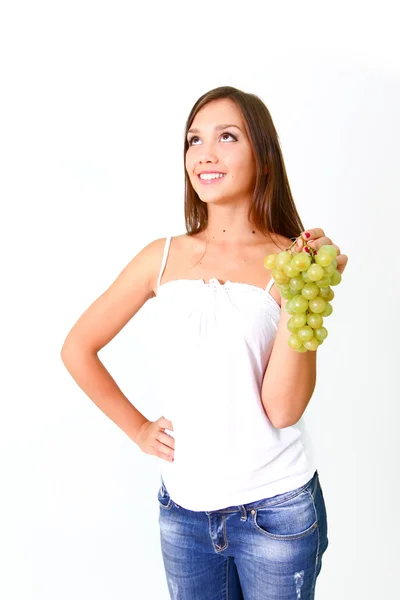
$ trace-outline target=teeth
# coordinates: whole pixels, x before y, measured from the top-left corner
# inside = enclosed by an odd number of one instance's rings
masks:
[[[201,174],[200,177],[201,179],[208,180],[213,179],[220,178],[224,177],[225,174],[212,173],[213,174]]]

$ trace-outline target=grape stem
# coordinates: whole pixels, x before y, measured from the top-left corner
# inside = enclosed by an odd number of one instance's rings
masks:
[[[308,245],[306,241],[302,239],[300,235],[299,237],[295,239],[292,243],[285,251],[290,251],[292,247],[296,244],[299,238],[300,238],[303,243],[303,250],[305,246],[307,249],[308,247],[309,253],[312,257],[313,256],[316,254],[316,251]]]
[[[291,251],[289,250],[293,247],[292,246],[296,244],[298,240],[298,238],[296,238],[292,243],[286,250],[287,251]]]

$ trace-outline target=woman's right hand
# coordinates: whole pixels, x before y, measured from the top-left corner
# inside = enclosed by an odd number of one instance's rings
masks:
[[[137,444],[143,452],[160,457],[169,462],[174,461],[175,439],[170,435],[165,433],[165,429],[173,431],[172,422],[162,416],[154,422],[149,420],[143,423],[137,435],[136,440]]]

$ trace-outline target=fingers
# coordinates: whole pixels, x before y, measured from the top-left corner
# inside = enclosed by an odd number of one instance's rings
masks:
[[[337,265],[337,270],[342,274],[347,264],[348,258],[348,256],[343,254],[341,254],[336,257]]]
[[[173,427],[172,422],[164,417],[159,418],[159,425],[160,429],[157,433],[154,440],[156,452],[158,456],[170,462],[174,461],[175,445],[175,441],[174,437],[164,431],[167,429],[173,432]]]
[[[174,458],[174,450],[170,448],[161,442],[156,439],[154,442],[154,447],[156,451],[157,456],[158,456],[167,460],[170,462],[172,462]]]
[[[317,251],[324,245],[333,245],[336,249],[338,254],[340,254],[340,250],[338,246],[337,245],[333,243],[331,239],[325,236],[322,237],[307,243],[310,246]]]
[[[159,424],[163,429],[167,429],[173,431],[173,426],[171,421],[170,421],[163,416],[159,418]]]
[[[306,241],[308,246],[317,251],[324,245],[332,245],[336,248],[337,252],[336,260],[337,264],[337,270],[342,274],[348,262],[348,256],[341,253],[340,247],[334,243],[329,237],[325,236],[323,229],[319,228],[314,228],[303,231],[295,246],[296,251],[300,251],[304,250],[304,243],[302,240]],[[308,237],[307,234],[311,234]]]
[[[310,241],[307,241],[306,245],[303,240],[303,233],[297,240],[295,247],[295,251],[299,252],[301,251],[305,251],[306,246],[308,246],[312,248],[317,251],[321,246],[330,244],[335,246],[340,255],[340,249],[333,243],[331,239],[325,236],[319,237],[316,240],[310,237]],[[323,230],[318,230],[321,231]]]
[[[308,229],[304,231],[301,235],[301,236],[304,240],[309,242],[309,241],[325,236],[325,235],[324,231],[320,228],[315,228],[311,229]]]
[[[336,248],[338,256],[340,253],[340,249],[329,237],[325,236],[323,230],[319,228],[308,230],[311,234],[309,239],[307,241],[307,245],[317,251],[324,245],[332,245]],[[301,251],[305,243],[302,241],[306,239],[305,234],[308,232],[303,232],[297,241],[296,246],[296,251]],[[320,232],[323,235],[319,235]]]
[[[157,434],[156,439],[165,445],[173,449],[175,448],[175,439],[170,435],[164,432],[161,431]]]
[[[303,249],[304,245],[304,243],[301,238],[301,236],[299,236],[294,247],[293,248],[294,251],[299,252]]]

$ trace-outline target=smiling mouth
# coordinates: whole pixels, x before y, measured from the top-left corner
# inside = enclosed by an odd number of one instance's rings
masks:
[[[225,178],[226,174],[222,174],[222,177],[219,177],[207,179],[202,179],[199,174],[197,177],[202,184],[207,184],[207,185],[221,181]]]

